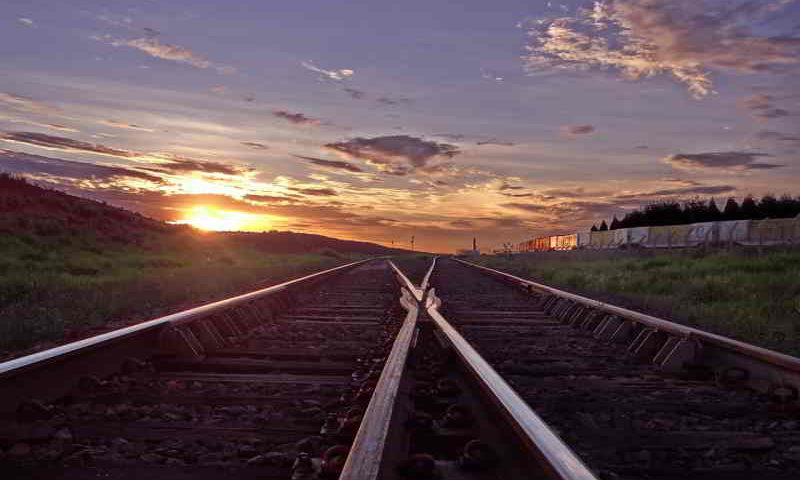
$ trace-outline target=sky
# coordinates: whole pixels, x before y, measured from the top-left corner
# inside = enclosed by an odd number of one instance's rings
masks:
[[[217,230],[291,230],[407,247],[413,235],[417,250],[445,252],[471,247],[473,236],[484,250],[538,236],[578,231],[652,201],[771,194],[799,195],[800,163],[800,0],[654,0],[552,1],[416,0],[168,1],[69,1],[5,0],[0,25],[0,171],[23,174],[41,184],[144,213],[155,218]]]

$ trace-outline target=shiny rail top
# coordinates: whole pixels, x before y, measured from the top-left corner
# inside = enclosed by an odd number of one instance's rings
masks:
[[[100,346],[172,323],[181,323],[209,315],[255,299],[281,291],[289,287],[317,279],[333,273],[353,268],[374,259],[368,259],[351,263],[309,275],[276,285],[234,297],[211,303],[126,327],[50,349],[0,363],[0,378],[17,374],[32,366],[46,363],[64,357],[77,354]]]
[[[383,454],[395,407],[395,403],[408,356],[415,335],[419,304],[422,293],[418,289],[419,298],[411,292],[414,287],[411,281],[390,260],[390,264],[403,287],[401,305],[408,311],[403,324],[397,335],[366,410],[362,421],[341,474],[339,478],[351,480],[374,480],[379,478]]]
[[[723,336],[707,332],[645,314],[595,300],[567,292],[542,284],[521,278],[505,272],[458,259],[453,259],[463,264],[482,270],[490,274],[538,291],[559,296],[608,313],[616,315],[624,319],[628,319],[670,334],[682,337],[695,339],[774,365],[793,372],[800,372],[800,358],[787,355],[768,349],[749,344]]]
[[[426,304],[427,313],[439,329],[443,333],[485,391],[489,392],[495,404],[502,410],[504,415],[511,423],[520,440],[524,442],[529,450],[540,458],[540,464],[551,479],[563,480],[598,480],[581,460],[550,428],[469,343],[438,311],[441,301],[435,295],[435,289],[429,289]]]

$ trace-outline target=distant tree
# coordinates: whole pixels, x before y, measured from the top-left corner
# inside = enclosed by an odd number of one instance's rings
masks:
[[[690,200],[684,203],[682,210],[683,224],[697,223],[706,221],[708,214],[708,208],[706,202],[697,198],[696,199]]]
[[[606,231],[608,230],[608,226],[605,221],[604,219],[601,223],[600,228],[599,226],[599,231]]]
[[[779,218],[791,218],[797,216],[800,212],[800,197],[796,198],[792,198],[789,194],[783,194],[778,201],[778,206]]]
[[[758,204],[758,209],[762,218],[780,218],[780,205],[778,201],[774,196],[770,195],[766,195],[762,197]]]
[[[729,197],[726,202],[722,216],[724,220],[735,220],[739,219],[741,214],[739,205],[733,197]]]
[[[661,201],[663,202],[652,203],[644,207],[644,226],[657,226],[681,224],[685,223],[685,219],[683,215],[683,210],[678,202],[672,201]]]
[[[590,230],[590,231],[594,232],[598,231],[598,229],[596,225],[593,225]]]
[[[719,209],[713,197],[711,199],[707,207],[707,213],[708,217],[706,221],[719,221],[723,219],[722,214]]]
[[[621,228],[620,223],[616,216],[617,215],[614,215],[609,228],[611,230],[615,230]]]
[[[746,219],[758,219],[763,218],[760,213],[760,210],[754,198],[749,194],[742,202],[740,208],[741,218]]]

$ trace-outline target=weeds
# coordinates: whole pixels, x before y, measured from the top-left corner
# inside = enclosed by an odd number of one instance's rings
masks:
[[[484,255],[477,261],[485,265],[555,286],[583,293],[636,309],[649,311],[691,325],[793,355],[800,353],[800,252],[772,252],[757,256],[734,253],[714,253],[702,256],[663,254],[645,258],[639,257],[589,260],[562,256],[548,260],[545,256],[516,256],[512,259]]]

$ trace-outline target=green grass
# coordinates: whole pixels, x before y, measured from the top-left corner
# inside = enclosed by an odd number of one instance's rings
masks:
[[[164,237],[161,247],[105,244],[95,247],[89,241],[65,242],[63,238],[51,241],[37,237],[0,234],[0,358],[42,343],[61,341],[79,331],[113,322],[140,321],[277,283],[348,262],[356,258],[327,251],[310,254],[270,254],[249,246],[207,238],[200,234],[180,238]]]
[[[770,252],[759,255],[736,253],[715,253],[704,256],[662,254],[645,258],[572,259],[564,255],[552,258],[542,255],[505,257],[497,256],[484,256],[475,261],[484,265],[548,284],[591,296],[601,295],[607,301],[664,316],[683,323],[793,355],[800,355],[800,252]]]

